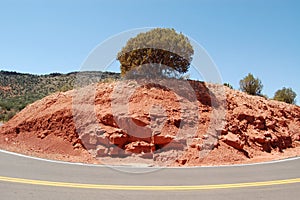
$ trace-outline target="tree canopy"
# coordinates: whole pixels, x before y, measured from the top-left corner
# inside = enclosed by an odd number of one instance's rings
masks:
[[[117,57],[121,65],[121,72],[122,76],[133,70],[138,70],[142,68],[143,65],[148,67],[147,73],[152,73],[158,75],[168,74],[167,69],[175,70],[177,72],[181,74],[187,72],[192,60],[192,56],[194,52],[193,48],[188,38],[181,33],[177,33],[174,29],[164,28],[156,28],[144,33],[141,33],[134,37],[128,40],[126,44],[118,54]]]
[[[273,99],[278,101],[282,101],[290,104],[294,104],[296,103],[296,99],[295,101],[297,95],[296,94],[291,88],[287,88],[283,87],[282,89],[276,91],[276,92]]]
[[[261,95],[261,90],[262,92],[263,85],[260,79],[256,78],[250,73],[248,75],[241,80],[240,79],[239,85],[240,83],[240,88],[242,91],[247,93],[251,95]]]

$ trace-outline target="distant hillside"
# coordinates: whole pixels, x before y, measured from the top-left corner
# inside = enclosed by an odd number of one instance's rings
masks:
[[[37,75],[14,72],[4,71],[0,71],[0,121],[6,121],[8,120],[27,105],[52,93],[60,91],[65,91],[73,89],[75,83],[78,78],[76,77],[82,77],[87,78],[91,83],[99,81],[99,79],[117,79],[121,76],[117,73],[109,72],[73,72],[66,74],[57,73],[53,73],[45,75]]]

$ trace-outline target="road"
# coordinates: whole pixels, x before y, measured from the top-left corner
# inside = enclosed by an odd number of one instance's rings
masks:
[[[300,197],[300,159],[298,158],[287,160],[283,162],[268,163],[255,165],[220,167],[174,168],[151,168],[152,171],[146,172],[150,168],[121,166],[117,167],[99,166],[72,164],[48,161],[19,156],[0,151],[0,191],[1,199],[8,200],[23,199],[21,200],[37,199],[41,200],[52,199],[109,199],[141,199],[145,200],[152,199],[211,199],[215,200],[222,199],[265,199],[280,200],[288,198],[298,200]]]

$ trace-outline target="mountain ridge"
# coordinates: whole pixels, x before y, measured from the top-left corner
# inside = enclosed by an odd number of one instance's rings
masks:
[[[117,79],[120,77],[119,73],[109,72],[79,71],[75,72],[63,73],[54,72],[54,73],[40,75],[27,73],[21,73],[14,71],[7,71],[1,70],[0,73],[0,121],[7,121],[27,105],[36,101],[56,92],[62,92],[67,91],[73,89],[76,82],[77,77],[82,75],[87,76],[101,76],[101,79]]]

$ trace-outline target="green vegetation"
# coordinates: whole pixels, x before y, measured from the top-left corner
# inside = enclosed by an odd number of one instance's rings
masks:
[[[233,89],[233,86],[232,85],[228,83],[224,83],[223,85],[229,87],[227,88]]]
[[[134,75],[136,78],[141,72],[143,75],[143,77],[154,77],[160,76],[167,77],[175,77],[187,72],[189,67],[192,60],[192,56],[194,52],[193,48],[188,38],[181,33],[177,33],[174,29],[161,28],[157,28],[149,31],[145,33],[140,33],[135,37],[128,40],[127,43],[118,54],[117,58],[121,64],[121,75],[128,77],[128,75]]]
[[[294,104],[296,103],[296,99],[295,101],[297,95],[296,94],[291,88],[287,88],[283,87],[282,89],[276,91],[276,92],[273,99],[279,101],[285,102],[290,104]]]
[[[262,92],[263,85],[260,79],[256,78],[250,73],[248,75],[241,80],[240,79],[239,85],[240,83],[240,88],[242,91],[247,93],[251,95],[261,95],[261,90]]]
[[[8,120],[25,107],[25,106],[50,94],[60,91],[64,92],[73,89],[74,85],[77,84],[79,75],[83,78],[91,83],[101,80],[105,81],[107,79],[118,79],[120,74],[109,72],[74,72],[66,74],[53,73],[46,75],[38,75],[19,73],[16,72],[0,71],[0,121],[6,121]]]

